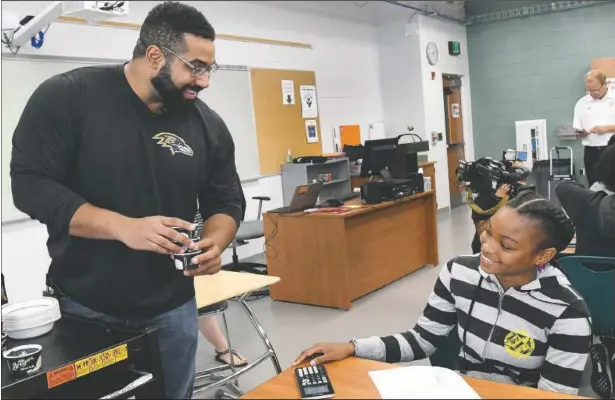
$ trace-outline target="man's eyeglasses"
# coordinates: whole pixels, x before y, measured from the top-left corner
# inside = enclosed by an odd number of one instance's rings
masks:
[[[219,68],[216,62],[212,64],[205,67],[196,67],[191,63],[175,53],[171,50],[163,46],[161,48],[170,53],[179,59],[187,66],[191,69],[191,76],[198,77],[203,75],[206,73],[210,76]]]
[[[599,88],[591,90],[587,90],[586,88],[586,93],[592,94],[593,93],[599,94],[604,86],[606,85],[604,84],[602,84]]]

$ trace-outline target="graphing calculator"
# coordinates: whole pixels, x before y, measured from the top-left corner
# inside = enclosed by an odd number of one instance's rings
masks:
[[[303,399],[326,399],[334,397],[335,394],[327,373],[323,365],[314,366],[302,367],[295,369],[295,373],[298,383],[302,398]]]

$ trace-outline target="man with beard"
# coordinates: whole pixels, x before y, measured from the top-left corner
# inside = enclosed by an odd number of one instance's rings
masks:
[[[157,328],[167,398],[191,398],[193,386],[198,332],[193,276],[213,274],[220,270],[220,254],[234,238],[241,215],[240,197],[237,189],[233,141],[226,126],[219,116],[197,98],[198,91],[208,87],[210,76],[215,69],[214,29],[202,14],[192,7],[180,3],[166,2],[152,9],[143,23],[132,60],[124,65],[79,68],[53,77],[41,84],[29,99],[14,134],[11,165],[12,193],[17,208],[46,225],[49,233],[48,250],[52,260],[46,283],[60,301],[62,313],[138,328]],[[194,259],[195,269],[178,272],[170,255],[183,252],[175,242],[204,253]],[[193,243],[171,227],[195,230],[192,220],[197,210],[197,200],[204,224],[200,241]]]

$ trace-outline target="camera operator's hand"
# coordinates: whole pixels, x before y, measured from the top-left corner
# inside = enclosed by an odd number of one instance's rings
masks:
[[[509,194],[511,187],[509,184],[502,184],[497,190],[495,195],[499,198],[503,198]]]

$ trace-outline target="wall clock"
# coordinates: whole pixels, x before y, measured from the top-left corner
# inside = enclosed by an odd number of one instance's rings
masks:
[[[438,56],[439,56],[437,44],[433,42],[429,42],[427,45],[426,49],[426,53],[428,61],[430,65],[435,65],[438,61]]]

